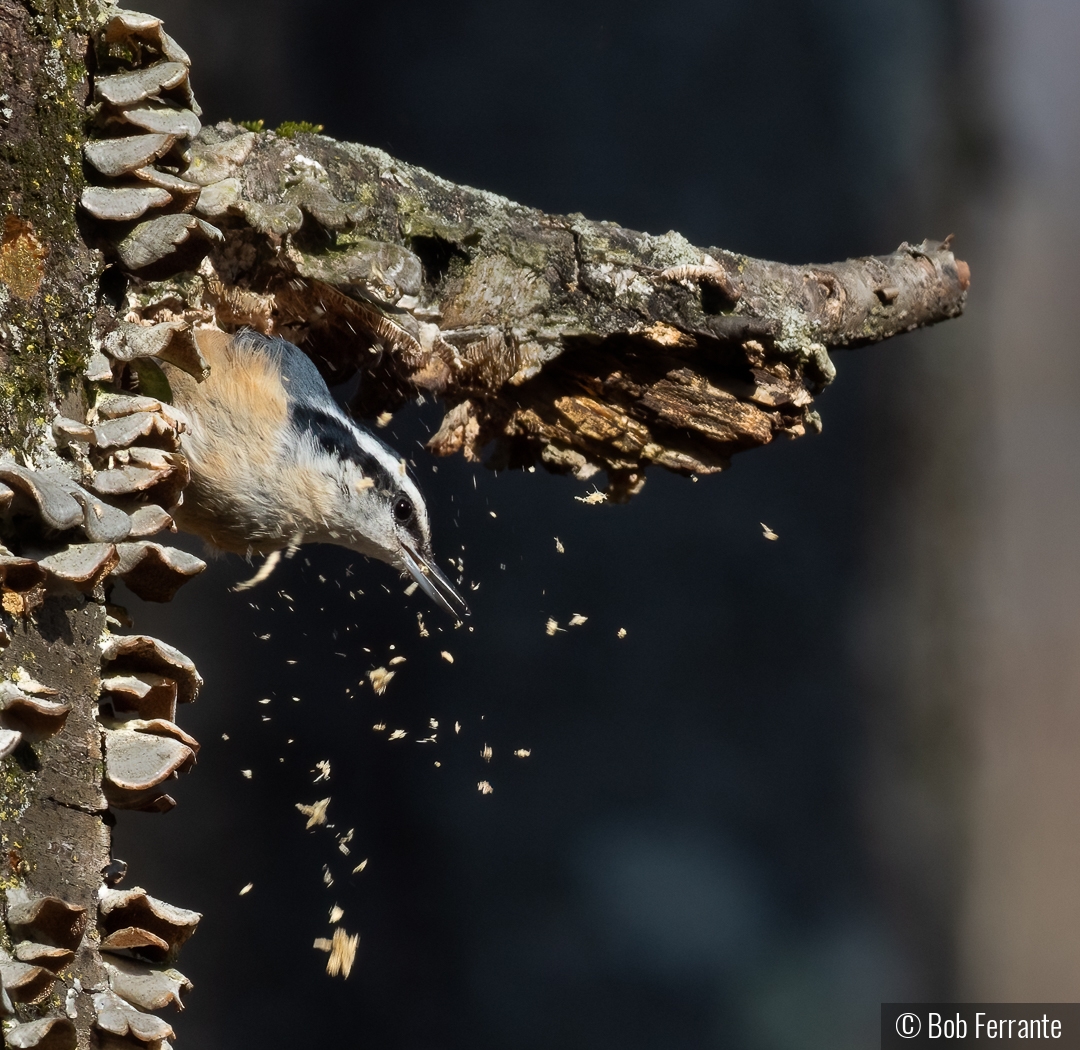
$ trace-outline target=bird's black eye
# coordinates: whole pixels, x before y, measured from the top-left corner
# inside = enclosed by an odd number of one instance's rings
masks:
[[[413,516],[414,510],[411,500],[406,497],[402,496],[395,501],[393,508],[393,515],[396,522],[401,525],[407,524]]]

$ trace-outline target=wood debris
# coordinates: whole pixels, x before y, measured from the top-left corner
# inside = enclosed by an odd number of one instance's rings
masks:
[[[352,869],[352,874],[357,874],[363,871],[366,867],[368,863],[368,859],[365,859]]]
[[[345,979],[349,976],[355,960],[359,939],[359,934],[349,936],[340,927],[334,930],[332,939],[322,938],[316,938],[312,946],[317,950],[330,953],[326,969],[327,975],[334,976],[341,974]]]
[[[329,916],[329,922],[333,925],[339,922],[344,914],[344,910],[335,904],[330,911]]]
[[[575,496],[574,499],[587,505],[596,505],[606,502],[607,498],[607,494],[595,489],[584,496]]]
[[[569,622],[569,626],[580,626],[587,622],[588,617],[578,613],[574,613]]]
[[[759,522],[763,531],[763,536],[766,540],[775,541],[779,539],[779,535],[763,522]]]
[[[312,805],[296,804],[295,808],[308,818],[306,829],[310,829],[318,825],[325,824],[327,819],[327,808],[331,799],[328,797],[318,801]]]
[[[478,789],[481,794],[488,795],[493,794],[493,787],[487,780],[478,781]]]
[[[314,773],[317,769],[319,772],[314,781],[315,784],[323,780],[328,780],[331,772],[331,765],[329,760],[324,760],[316,763]]]
[[[447,663],[454,664],[454,658],[450,652],[446,651],[441,651],[440,655]]]
[[[524,758],[528,758],[531,754],[531,749],[522,748],[514,751],[513,753],[515,757]]]
[[[383,667],[379,667],[368,672],[368,677],[376,694],[381,696],[385,691],[387,686],[396,673]]]
[[[252,779],[253,773],[252,769],[242,769],[240,772],[245,779]]]
[[[565,552],[565,548],[563,544],[558,537],[555,537],[555,543],[556,551],[561,554]]]
[[[392,741],[395,740],[404,739],[407,735],[405,730],[401,729],[398,729],[391,732],[388,739]]]
[[[247,895],[253,888],[253,883],[250,882],[240,889],[239,894],[241,896]]]
[[[490,762],[493,756],[493,749],[486,742],[482,748],[480,753],[482,758],[485,762]]]
[[[623,639],[627,636],[627,632],[625,628],[620,628],[617,632],[617,636],[619,639]]]

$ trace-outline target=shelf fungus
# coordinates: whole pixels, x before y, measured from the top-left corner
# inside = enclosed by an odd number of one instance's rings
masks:
[[[170,679],[176,686],[178,702],[183,703],[194,701],[203,683],[202,679],[191,660],[177,649],[157,639],[144,635],[115,635],[106,639],[102,646],[102,661],[105,668],[104,674],[110,676],[134,674],[148,682],[153,681],[144,672]],[[149,717],[144,710],[143,717]]]
[[[50,970],[41,966],[20,962],[14,959],[4,950],[0,948],[0,977],[4,990],[12,1001],[20,1003],[35,1003],[41,1001],[51,990],[56,978]]]
[[[44,584],[46,573],[35,560],[15,555],[0,545],[0,604],[5,612],[15,615],[26,615],[44,600]]]
[[[173,969],[153,968],[143,963],[114,956],[103,961],[111,990],[132,1005],[147,1011],[159,1010],[171,1004],[182,1010],[181,993],[189,992],[193,985],[184,975]]]
[[[40,560],[39,564],[53,578],[67,582],[82,590],[93,590],[99,582],[116,568],[120,561],[116,546],[110,542],[104,543],[70,544]]]
[[[169,602],[180,587],[206,568],[205,562],[190,554],[149,541],[118,544],[117,549],[120,558],[115,572],[135,595],[147,601]]]
[[[179,453],[169,453],[153,448],[134,447],[119,451],[111,458],[113,466],[96,472],[88,484],[93,491],[104,497],[140,497],[146,501],[169,508],[176,506],[190,477],[186,460]]]
[[[41,740],[53,736],[62,730],[71,709],[70,704],[28,694],[13,683],[0,681],[0,721],[7,730],[18,732],[24,739]]]
[[[15,945],[15,958],[20,962],[38,966],[48,969],[55,973],[69,965],[74,960],[75,952],[68,948],[64,948],[27,941],[22,941]]]
[[[167,1022],[153,1014],[143,1012],[130,1004],[111,989],[93,993],[93,1000],[96,1017],[95,1026],[98,1030],[122,1037],[130,1036],[143,1043],[158,1043],[162,1040],[174,1038],[176,1034]]]
[[[22,887],[15,887],[7,890],[7,924],[15,937],[74,951],[80,944],[87,921],[85,908],[71,904],[54,895],[34,896]]]
[[[85,212],[97,222],[100,246],[127,270],[153,279],[193,268],[222,235],[216,227],[189,212],[197,203],[201,186],[184,174],[193,160],[190,143],[201,132],[200,109],[191,90],[189,77],[190,57],[163,31],[160,19],[135,12],[117,12],[97,36],[97,69],[91,113],[90,139],[82,150],[97,184],[86,186],[80,201]]]
[[[72,489],[77,488],[77,484],[60,471],[55,469],[33,470],[20,465],[9,457],[1,457],[0,462],[0,479],[18,495],[25,497],[25,501],[32,505],[30,509],[51,529],[60,530],[70,529],[82,524],[84,519],[84,507],[72,496]],[[9,509],[9,514],[17,514],[20,508],[15,500]]]
[[[15,1050],[77,1050],[77,1036],[75,1027],[67,1017],[46,1017],[38,1020],[17,1024],[4,1032],[5,1045]]]
[[[19,747],[22,742],[22,735],[18,730],[4,729],[0,729],[0,759],[6,758],[10,755]]]
[[[191,748],[172,737],[126,729],[104,731],[105,771],[104,792],[109,804],[117,808],[165,811],[176,803],[159,788],[161,784],[181,772],[186,772],[195,762],[195,753]]]
[[[184,320],[171,320],[146,326],[122,320],[103,340],[103,350],[116,361],[127,363],[142,358],[154,358],[176,366],[201,379],[209,374],[209,367],[199,348],[190,325]],[[98,407],[100,414],[118,400],[114,396]],[[159,408],[152,411],[161,411],[167,407],[158,402]],[[168,411],[175,413],[175,408],[167,406]],[[131,408],[130,410],[148,410]]]
[[[200,913],[173,906],[149,896],[144,889],[136,887],[128,891],[110,890],[103,892],[99,901],[99,913],[107,937],[102,943],[103,950],[115,951],[124,949],[149,956],[157,961],[173,955],[194,933],[202,917]]]
[[[110,717],[123,718],[125,714],[133,714],[137,717],[150,720],[162,719],[172,723],[175,718],[178,689],[175,679],[149,671],[139,673],[117,674],[102,677],[102,709],[108,709]]]

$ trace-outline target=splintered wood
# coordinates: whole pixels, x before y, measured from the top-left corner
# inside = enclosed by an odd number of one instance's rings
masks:
[[[326,824],[327,818],[327,809],[331,799],[328,797],[310,805],[300,804],[296,804],[295,808],[308,818],[305,828],[310,829],[318,825]]]
[[[359,934],[349,935],[340,927],[335,929],[332,938],[316,938],[312,946],[317,950],[329,953],[326,969],[327,975],[348,977],[354,964],[360,937]]]

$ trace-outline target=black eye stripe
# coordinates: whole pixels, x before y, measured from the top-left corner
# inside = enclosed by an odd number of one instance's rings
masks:
[[[305,406],[293,405],[290,410],[291,421],[298,432],[310,434],[321,449],[333,458],[341,457],[356,464],[365,476],[372,479],[378,489],[393,489],[393,479],[381,461],[361,447],[354,432],[346,423],[323,410]]]

